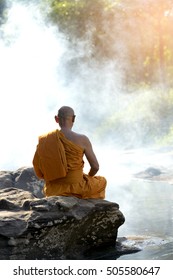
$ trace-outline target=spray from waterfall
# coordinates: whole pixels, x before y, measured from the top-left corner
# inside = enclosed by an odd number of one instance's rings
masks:
[[[0,163],[0,169],[11,169],[19,167],[23,165],[30,165],[35,147],[37,142],[37,136],[46,130],[54,127],[53,118],[58,106],[66,103],[67,94],[64,88],[62,88],[58,75],[60,65],[59,61],[66,48],[66,43],[62,34],[55,35],[55,31],[53,27],[48,28],[44,24],[40,16],[35,17],[34,6],[29,8],[18,3],[14,3],[9,11],[7,23],[2,26],[3,37],[0,41],[0,57],[1,95],[0,109],[1,127],[1,137],[0,152],[1,156]]]
[[[101,166],[99,173],[111,179],[114,173],[117,180],[130,180],[132,163],[129,157],[130,153],[124,154],[124,149],[130,150],[152,132],[152,126],[148,128],[146,120],[153,120],[153,124],[157,123],[153,108],[156,98],[149,92],[136,94],[125,94],[122,85],[121,64],[125,63],[122,56],[116,60],[104,61],[100,63],[93,59],[84,60],[92,49],[89,29],[83,41],[77,42],[74,49],[63,33],[56,27],[46,24],[42,17],[35,1],[31,1],[30,6],[16,0],[11,2],[8,12],[8,19],[0,28],[0,66],[1,88],[0,116],[1,122],[0,157],[0,170],[13,170],[25,165],[31,166],[33,156],[39,135],[56,128],[54,116],[61,105],[68,105],[74,108],[77,116],[74,129],[89,136],[93,144]]]
[[[1,91],[0,114],[1,121],[0,170],[10,169],[14,169],[24,165],[31,165],[33,155],[37,141],[38,135],[47,131],[55,128],[54,117],[59,107],[65,104],[74,107],[76,114],[80,119],[76,124],[75,128],[87,133],[93,134],[94,128],[99,126],[101,118],[105,116],[111,101],[111,96],[108,98],[109,91],[113,88],[110,71],[114,66],[110,63],[99,70],[99,66],[91,63],[90,67],[85,65],[79,64],[78,71],[74,76],[73,66],[71,70],[64,68],[69,61],[73,62],[77,56],[82,56],[85,51],[86,41],[79,43],[76,50],[72,49],[64,35],[58,31],[58,29],[52,26],[47,27],[35,5],[26,6],[15,0],[8,11],[8,18],[6,23],[0,27],[3,35],[0,39],[0,59]],[[104,88],[102,81],[104,77]]]

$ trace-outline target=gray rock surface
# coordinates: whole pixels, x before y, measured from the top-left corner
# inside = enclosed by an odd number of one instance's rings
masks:
[[[115,248],[118,230],[119,227],[124,223],[125,219],[119,208],[118,204],[104,200],[94,199],[90,199],[84,200],[73,197],[67,197],[57,196],[45,198],[35,196],[36,193],[42,196],[41,186],[34,174],[32,169],[24,168],[13,173],[7,172],[1,172],[0,183],[0,259],[83,259],[90,258],[90,251],[94,258],[94,252],[101,248]],[[33,188],[38,190],[32,193]]]
[[[143,171],[139,172],[135,174],[134,173],[134,178],[145,180],[157,181],[161,181],[166,182],[170,184],[173,184],[173,172],[172,167],[170,168],[162,168],[164,167],[159,168],[153,167],[149,167]]]
[[[21,168],[15,171],[0,171],[0,189],[5,188],[12,188],[12,187],[29,191],[39,198],[43,197],[43,195],[42,191],[44,183],[42,180],[38,180],[38,179],[36,176],[32,167],[21,167]]]

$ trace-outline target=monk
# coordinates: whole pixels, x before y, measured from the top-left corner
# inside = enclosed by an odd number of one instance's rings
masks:
[[[106,179],[101,176],[95,176],[99,169],[99,164],[92,147],[92,144],[87,136],[73,132],[72,129],[75,119],[74,110],[70,107],[64,106],[59,109],[58,113],[55,117],[55,121],[59,124],[60,128],[45,135],[40,136],[36,151],[33,160],[34,169],[37,176],[45,181],[43,192],[46,197],[51,196],[74,196],[83,199],[96,198],[101,199],[105,198]],[[85,155],[89,163],[90,169],[88,174],[84,174],[83,171],[84,164],[83,157]]]

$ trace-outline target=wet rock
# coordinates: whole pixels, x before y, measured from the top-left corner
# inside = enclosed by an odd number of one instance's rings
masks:
[[[173,170],[169,168],[158,168],[150,167],[145,170],[135,174],[134,173],[134,177],[140,179],[145,180],[158,181],[165,182],[169,184],[173,184]]]
[[[155,236],[147,236],[143,235],[145,236],[130,236],[118,238],[117,244],[118,242],[117,248],[120,253],[120,255],[119,259],[122,260],[142,260],[146,259],[155,260],[160,260],[160,259],[164,260],[172,259],[173,238],[169,237],[163,238]]]
[[[135,177],[145,179],[151,179],[153,177],[158,176],[162,174],[162,171],[160,169],[152,167],[150,167],[145,170],[136,174],[135,173]]]
[[[118,229],[124,222],[124,217],[119,208],[118,204],[104,200],[94,199],[90,199],[84,200],[73,197],[67,197],[57,196],[45,198],[38,198],[30,192],[15,188],[6,188],[0,190],[0,259],[83,259],[88,258],[88,252],[96,253],[98,249],[110,247],[115,248],[116,241],[117,237]]]

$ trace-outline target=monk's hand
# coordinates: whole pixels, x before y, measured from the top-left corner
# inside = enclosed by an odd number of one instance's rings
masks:
[[[84,173],[83,176],[83,178],[87,181],[90,179],[88,177],[90,176]]]

